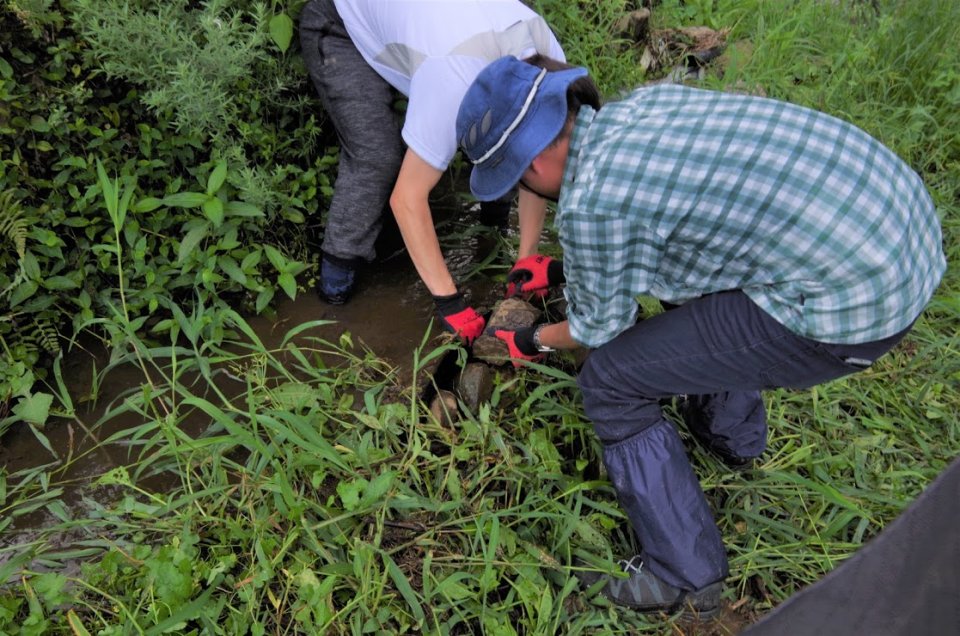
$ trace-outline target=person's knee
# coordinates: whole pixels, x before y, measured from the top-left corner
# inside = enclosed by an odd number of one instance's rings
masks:
[[[609,372],[613,366],[602,348],[592,352],[583,365],[578,376],[578,382],[582,393],[585,413],[593,424],[597,436],[606,444],[616,443],[642,432],[659,421],[662,417],[658,399],[642,395]]]
[[[611,373],[616,367],[609,358],[604,347],[602,347],[591,352],[583,364],[578,375],[578,382],[586,404],[595,401],[601,401],[605,402],[624,396],[629,392],[629,388],[622,385]]]

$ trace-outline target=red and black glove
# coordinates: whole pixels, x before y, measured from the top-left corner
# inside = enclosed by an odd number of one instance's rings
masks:
[[[433,296],[437,311],[438,317],[444,329],[455,334],[464,341],[467,345],[471,345],[474,340],[482,334],[485,326],[485,319],[474,309],[466,304],[463,294],[459,292],[448,296]]]
[[[514,331],[508,330],[496,330],[494,333],[495,336],[506,343],[509,351],[510,357],[514,366],[518,367],[522,366],[521,361],[532,361],[537,362],[541,361],[545,358],[545,354],[539,351],[535,345],[533,336],[537,326],[520,328]]]
[[[541,298],[545,297],[550,287],[565,283],[562,260],[542,255],[531,255],[518,260],[507,276],[507,292],[506,297],[512,297],[521,293],[534,295]]]

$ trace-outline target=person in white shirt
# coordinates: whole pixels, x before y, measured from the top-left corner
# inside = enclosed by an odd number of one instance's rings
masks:
[[[356,265],[372,260],[385,206],[388,200],[407,248],[419,275],[434,298],[442,325],[469,343],[483,331],[485,319],[466,302],[444,260],[433,223],[428,197],[457,151],[456,118],[461,99],[477,74],[491,62],[505,55],[565,61],[561,47],[544,19],[517,0],[312,0],[303,8],[299,26],[303,58],[326,112],[340,139],[340,163],[323,239],[318,294],[330,303],[344,303],[354,290]],[[546,210],[546,200],[521,188],[518,205],[520,239],[518,264],[526,263],[535,253]],[[409,98],[401,130],[394,107],[395,90]]]

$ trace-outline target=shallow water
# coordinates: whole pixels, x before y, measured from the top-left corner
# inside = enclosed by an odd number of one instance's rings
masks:
[[[394,224],[388,224],[381,242],[384,256],[359,271],[357,292],[346,305],[334,306],[321,301],[311,289],[300,294],[297,299],[280,301],[273,315],[246,317],[249,324],[268,349],[276,347],[289,330],[307,321],[328,320],[334,323],[306,331],[298,337],[320,338],[336,343],[345,332],[350,334],[357,355],[368,349],[394,369],[401,384],[411,378],[414,352],[426,338],[433,339],[441,330],[431,325],[434,304],[405,251]],[[92,345],[85,349],[76,346],[63,360],[63,374],[77,411],[78,423],[51,418],[43,431],[54,453],[45,447],[27,425],[13,424],[0,441],[0,464],[10,484],[39,466],[68,464],[67,468],[59,472],[57,482],[65,486],[60,498],[65,514],[74,519],[85,517],[91,503],[90,496],[108,498],[111,489],[90,488],[89,482],[116,467],[130,465],[133,460],[124,442],[107,445],[98,443],[118,431],[140,424],[133,415],[110,418],[106,424],[98,424],[110,407],[125,392],[140,386],[144,379],[140,369],[132,366],[114,368],[100,380],[94,380],[97,370],[106,367],[109,354]],[[503,294],[500,286],[488,276],[474,273],[477,263],[489,257],[503,243],[494,230],[476,225],[476,211],[451,194],[433,203],[444,253],[454,276],[479,310],[487,309]],[[0,565],[14,556],[18,546],[27,543],[41,529],[58,521],[46,508],[15,517],[0,533]],[[163,490],[179,483],[177,476],[161,476],[137,483],[148,490]],[[181,425],[191,434],[199,433],[208,422],[188,420]],[[222,390],[228,394],[238,391],[241,385],[222,375]],[[71,545],[70,535],[54,541],[64,547]],[[82,461],[66,461],[82,455]]]

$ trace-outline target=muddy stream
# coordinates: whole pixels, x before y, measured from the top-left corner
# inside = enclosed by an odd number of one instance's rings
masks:
[[[336,344],[344,332],[351,334],[354,353],[362,356],[366,348],[394,369],[400,383],[406,383],[413,375],[414,353],[426,337],[432,338],[441,332],[435,326],[428,335],[434,304],[405,251],[395,224],[387,223],[378,245],[378,260],[360,269],[357,292],[346,305],[333,306],[321,301],[311,289],[300,293],[295,301],[284,297],[273,316],[249,316],[245,318],[268,350],[277,347],[287,331],[305,322],[325,320],[333,323],[301,333],[299,338],[320,338]],[[14,423],[0,440],[0,464],[9,483],[15,483],[20,475],[41,466],[56,467],[66,458],[87,454],[58,472],[57,482],[65,486],[60,498],[70,518],[83,519],[91,503],[90,498],[110,489],[91,488],[89,483],[115,467],[130,465],[130,451],[122,440],[110,445],[97,443],[113,434],[142,423],[130,414],[111,418],[106,426],[97,424],[117,398],[143,382],[143,373],[133,365],[114,368],[95,385],[94,375],[108,363],[108,352],[91,347],[75,347],[66,353],[61,367],[81,424],[51,417],[43,430],[55,455],[48,450],[26,424]],[[476,265],[507,245],[496,229],[484,227],[477,222],[478,203],[465,203],[451,190],[432,201],[441,244],[451,271],[476,308],[490,307],[502,296],[502,286],[485,273],[503,273],[511,258],[501,253],[483,273],[476,273]],[[0,531],[0,565],[16,555],[17,547],[31,542],[39,531],[59,521],[44,508],[18,516]],[[137,485],[153,491],[164,491],[179,483],[178,476],[170,475],[139,480]],[[185,423],[189,434],[198,434],[208,422]],[[516,230],[516,211],[503,234],[509,239]],[[51,540],[63,549],[71,545],[70,536]]]

